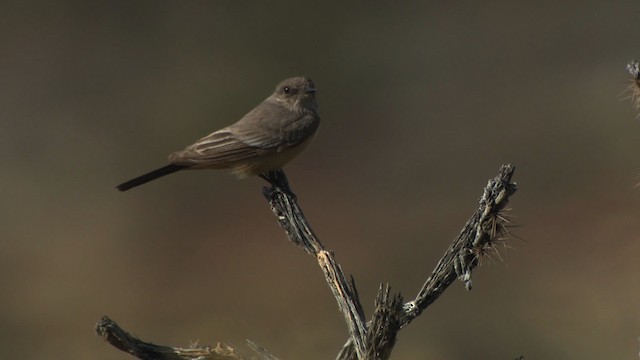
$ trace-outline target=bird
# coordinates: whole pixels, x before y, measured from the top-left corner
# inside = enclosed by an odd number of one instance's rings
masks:
[[[273,93],[239,120],[200,139],[183,150],[177,151],[169,155],[169,164],[120,184],[116,188],[121,191],[125,191],[161,177],[183,170],[206,169],[227,169],[240,178],[257,175],[261,176],[271,171],[280,169],[306,149],[317,131],[320,124],[316,94],[317,90],[312,80],[305,77],[293,77],[281,81],[276,87]]]

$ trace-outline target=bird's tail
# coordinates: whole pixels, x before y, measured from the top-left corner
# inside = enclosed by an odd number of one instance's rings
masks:
[[[130,180],[119,185],[116,188],[121,191],[125,191],[153,180],[158,178],[179,171],[188,167],[184,165],[171,164],[155,170]]]

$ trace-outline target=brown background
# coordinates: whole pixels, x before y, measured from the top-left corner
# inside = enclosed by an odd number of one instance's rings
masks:
[[[261,179],[236,180],[227,174],[208,171],[179,173],[127,193],[117,193],[115,184],[165,163],[167,154],[239,118],[269,94],[278,80],[306,74],[317,82],[323,125],[313,145],[286,170],[310,221],[347,272],[355,276],[369,315],[379,281],[389,282],[408,298],[414,294],[474,208],[483,187],[503,163],[514,162],[519,190],[511,203],[519,237],[503,255],[505,260],[477,269],[472,293],[456,283],[425,313],[401,333],[393,359],[511,359],[522,354],[528,359],[637,359],[640,331],[640,189],[633,187],[639,180],[640,123],[630,102],[619,95],[629,84],[625,63],[639,55],[640,3],[632,1],[431,1],[418,5],[375,3],[180,1],[3,2],[0,6],[0,159],[4,169],[0,175],[0,348],[4,359],[129,359],[94,335],[91,327],[105,313],[139,336],[158,343],[187,346],[191,340],[211,345],[218,340],[241,346],[248,337],[283,359],[333,359],[348,333],[314,260],[288,243],[261,195]]]

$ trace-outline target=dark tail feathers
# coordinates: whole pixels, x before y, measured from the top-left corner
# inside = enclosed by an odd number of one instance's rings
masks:
[[[171,164],[155,170],[130,180],[117,186],[116,188],[121,191],[125,191],[137,186],[141,185],[158,178],[178,171],[187,168],[187,166],[181,165]]]

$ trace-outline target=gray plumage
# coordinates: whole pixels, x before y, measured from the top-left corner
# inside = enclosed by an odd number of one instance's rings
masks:
[[[320,121],[317,111],[318,106],[315,97],[316,90],[312,81],[303,77],[297,77],[284,80],[278,84],[273,94],[234,124],[214,132],[197,141],[183,150],[175,152],[169,156],[169,165],[116,186],[119,190],[124,191],[170,173],[184,169],[230,169],[240,177],[262,174],[282,167],[305,149],[318,128]]]

